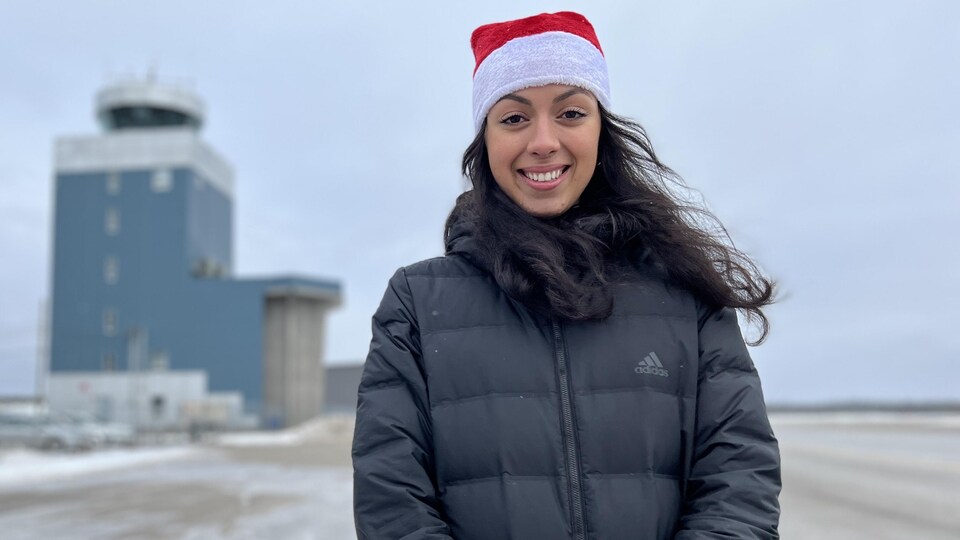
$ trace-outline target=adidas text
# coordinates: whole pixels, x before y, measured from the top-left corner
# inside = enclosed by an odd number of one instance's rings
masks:
[[[650,374],[665,377],[669,377],[669,371],[665,369],[647,366],[637,366],[634,371],[639,374]]]
[[[665,377],[669,377],[669,371],[663,367],[664,366],[655,352],[651,352],[642,359],[635,368],[635,372],[638,374],[647,374]]]

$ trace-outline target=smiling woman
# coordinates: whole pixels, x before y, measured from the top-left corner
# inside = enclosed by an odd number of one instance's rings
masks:
[[[577,201],[592,177],[596,166],[600,131],[599,104],[590,92],[579,88],[555,84],[525,89],[504,96],[491,109],[489,116],[495,120],[484,131],[491,170],[498,186],[523,210],[537,217],[551,217],[564,213]]]
[[[772,301],[773,286],[748,257],[734,248],[711,213],[679,202],[669,182],[680,182],[657,158],[641,126],[611,113],[605,58],[591,24],[580,14],[564,12],[481,26],[473,33],[475,138],[463,155],[463,171],[474,187],[459,197],[446,225],[446,255],[398,269],[373,319],[373,338],[360,386],[353,452],[356,526],[359,539],[612,539],[777,538],[780,473],[777,443],[766,415],[760,384],[737,324],[736,308],[760,323],[762,341],[768,329],[762,308]]]

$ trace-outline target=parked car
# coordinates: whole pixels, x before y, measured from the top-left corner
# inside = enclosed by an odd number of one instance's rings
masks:
[[[115,422],[98,422],[96,425],[104,435],[106,444],[108,445],[129,446],[135,446],[137,443],[137,434],[133,427],[127,424]]]
[[[97,445],[112,446],[132,446],[136,444],[136,433],[133,427],[128,424],[116,422],[102,422],[94,419],[73,414],[64,413],[56,415],[57,419],[69,424],[73,424],[79,429],[87,433],[89,437],[95,441]]]
[[[59,421],[48,415],[26,415],[0,414],[0,444],[24,446],[28,446],[48,450],[85,450],[94,447],[97,443],[97,436],[92,432],[70,423]]]

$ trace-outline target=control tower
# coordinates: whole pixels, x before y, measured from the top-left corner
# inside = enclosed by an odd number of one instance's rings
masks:
[[[55,146],[55,193],[50,351],[51,405],[57,401],[54,391],[57,374],[203,372],[212,392],[240,392],[246,410],[270,425],[292,425],[320,413],[323,383],[322,347],[326,312],[340,303],[339,282],[296,276],[280,276],[263,279],[237,279],[233,274],[233,172],[228,162],[200,137],[206,110],[199,96],[187,90],[145,79],[111,84],[97,93],[95,111],[101,134],[59,138]],[[125,400],[102,388],[93,399],[99,416],[124,406]],[[142,396],[150,402],[142,407],[156,413],[157,403],[170,410],[173,396]]]
[[[199,97],[181,88],[170,86],[162,86],[150,81],[133,81],[107,87],[100,91],[96,100],[96,114],[102,128],[106,131],[129,129],[167,127],[188,127],[195,131],[200,131],[204,118],[204,106]]]

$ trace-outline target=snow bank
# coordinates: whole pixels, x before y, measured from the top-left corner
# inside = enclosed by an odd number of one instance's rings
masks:
[[[14,450],[0,454],[0,488],[20,484],[105,471],[128,467],[180,459],[200,454],[202,450],[189,447],[175,447],[151,449],[125,449],[109,450],[80,454],[51,454],[28,450]]]
[[[260,431],[227,433],[218,435],[214,438],[214,442],[220,445],[237,447],[244,446],[294,446],[310,442],[348,443],[352,438],[354,429],[355,417],[351,415],[331,415],[318,417],[305,423],[286,430],[274,431]]]

